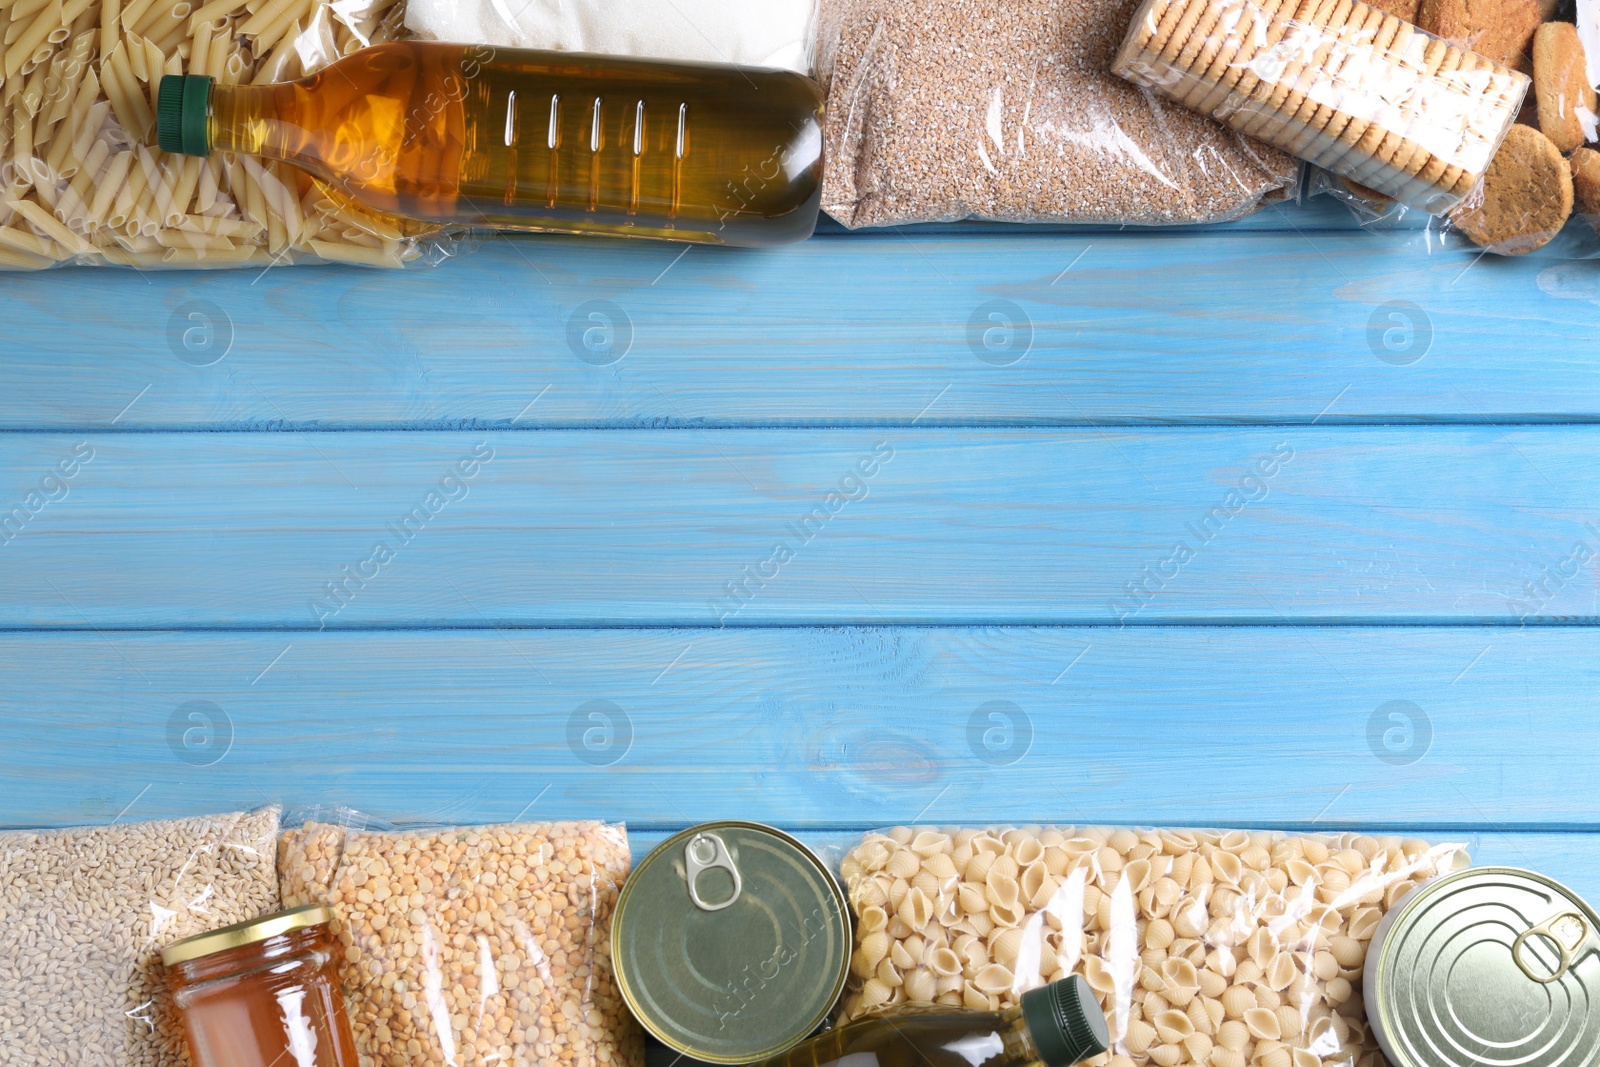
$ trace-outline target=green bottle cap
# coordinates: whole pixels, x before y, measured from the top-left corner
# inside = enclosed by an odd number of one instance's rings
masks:
[[[1021,1003],[1025,1022],[1045,1067],[1067,1067],[1107,1051],[1110,1041],[1107,1022],[1093,990],[1082,976],[1072,975],[1061,980],[1023,993]]]
[[[160,82],[157,112],[157,136],[159,148],[165,152],[199,156],[208,156],[210,148],[207,135],[210,92],[213,79],[205,75],[165,75]]]

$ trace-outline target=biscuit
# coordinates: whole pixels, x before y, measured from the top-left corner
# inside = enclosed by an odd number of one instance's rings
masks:
[[[1594,123],[1597,106],[1597,92],[1587,79],[1585,53],[1576,25],[1564,22],[1549,22],[1538,28],[1533,41],[1533,73],[1539,128],[1562,152],[1570,152],[1584,145],[1590,139],[1580,116],[1580,108]]]
[[[1358,89],[1381,58],[1375,50],[1377,35],[1387,16],[1376,8],[1364,6],[1353,11],[1351,18],[1339,31],[1343,60],[1330,66],[1329,74],[1336,84],[1349,86],[1352,91]],[[1336,159],[1341,151],[1337,140],[1353,116],[1344,100],[1334,103],[1324,100],[1309,112],[1303,108],[1298,118],[1308,128],[1307,137],[1314,138],[1315,150],[1309,157],[1319,164]]]
[[[1530,127],[1518,125],[1512,127],[1484,176],[1481,187],[1450,214],[1451,221],[1476,244],[1499,255],[1522,255],[1536,250],[1551,241],[1568,220],[1574,205],[1574,177],[1568,163],[1548,137]]]
[[[1247,0],[1197,0],[1191,6],[1197,10],[1186,12],[1170,40],[1161,49],[1161,53],[1188,76],[1197,71],[1201,54],[1209,47],[1216,48],[1219,38],[1212,32],[1226,13],[1243,10]]]
[[[1412,166],[1420,167],[1419,156],[1429,151],[1420,135],[1425,132],[1419,128],[1426,123],[1426,107],[1428,94],[1443,91],[1438,78],[1452,51],[1459,52],[1441,39],[1415,32],[1408,41],[1403,66],[1415,71],[1419,77],[1418,90],[1407,106],[1403,102],[1401,120],[1390,129],[1374,154],[1374,165],[1351,177],[1358,181],[1382,181],[1377,175],[1386,174],[1392,180],[1412,175]],[[1420,60],[1412,54],[1420,42],[1422,49]]]
[[[1223,105],[1237,89],[1240,99],[1247,97],[1249,92],[1261,78],[1253,61],[1269,55],[1281,39],[1290,22],[1289,17],[1298,6],[1298,0],[1253,0],[1248,25],[1242,26],[1232,47],[1220,51],[1211,66],[1202,77],[1207,89],[1188,105],[1206,115],[1226,114]]]
[[[1231,123],[1238,129],[1248,128],[1268,131],[1279,116],[1269,108],[1272,96],[1292,78],[1291,68],[1296,58],[1304,55],[1303,37],[1310,25],[1309,19],[1321,5],[1320,0],[1286,0],[1276,5],[1265,27],[1266,38],[1248,62],[1238,63],[1224,75],[1219,91],[1211,97],[1214,113],[1235,115]]]
[[[1332,142],[1324,136],[1322,127],[1335,111],[1333,100],[1342,95],[1342,89],[1347,80],[1346,71],[1362,64],[1371,58],[1358,33],[1359,26],[1372,16],[1370,8],[1358,3],[1335,11],[1324,27],[1326,39],[1316,53],[1314,69],[1303,83],[1306,90],[1293,108],[1286,105],[1281,129],[1282,143],[1286,150],[1312,158]]]
[[[1455,48],[1457,66],[1447,72],[1450,76],[1447,82],[1453,94],[1461,98],[1460,117],[1468,123],[1490,105],[1484,94],[1491,81],[1494,66],[1486,58],[1462,48]],[[1427,139],[1428,154],[1419,161],[1415,176],[1422,186],[1436,190],[1443,195],[1454,198],[1454,189],[1468,171],[1457,163],[1467,126],[1448,130],[1454,137],[1457,147],[1448,151],[1434,138]],[[1472,181],[1468,186],[1475,183],[1477,176],[1475,167]],[[1487,155],[1482,164],[1487,167]]]
[[[1201,32],[1202,23],[1213,23],[1219,14],[1219,8],[1235,0],[1190,0],[1181,7],[1177,21],[1171,30],[1153,40],[1146,50],[1152,66],[1163,73],[1159,84],[1171,99],[1180,100],[1195,89],[1195,78],[1192,64],[1206,39]]]
[[[1370,180],[1372,174],[1392,165],[1396,157],[1406,150],[1408,128],[1411,124],[1415,93],[1407,100],[1384,100],[1396,92],[1404,79],[1410,79],[1418,89],[1432,76],[1427,64],[1432,57],[1434,71],[1443,57],[1442,47],[1429,56],[1428,43],[1441,44],[1402,21],[1392,45],[1384,54],[1386,73],[1383,97],[1374,94],[1371,124],[1352,150],[1347,176],[1359,182]]]
[[[1377,190],[1354,181],[1348,178],[1340,178],[1339,182],[1349,195],[1359,199],[1370,209],[1379,213],[1386,211],[1394,206],[1395,199]]]
[[[1574,209],[1600,234],[1600,152],[1587,148],[1580,148],[1570,156],[1569,162],[1574,184]]]
[[[1542,19],[1539,0],[1422,0],[1417,15],[1417,23],[1422,29],[1463,45],[1503,65],[1514,66],[1527,49]]]
[[[1216,78],[1225,68],[1225,63],[1242,49],[1250,48],[1249,38],[1259,7],[1259,0],[1213,0],[1211,15],[1196,26],[1193,37],[1198,47],[1191,58],[1180,61],[1185,73],[1185,91],[1175,99],[1184,106],[1199,111],[1199,103],[1216,89]]]
[[[1327,132],[1338,141],[1329,154],[1329,162],[1324,165],[1342,175],[1371,152],[1360,150],[1363,140],[1379,119],[1370,106],[1353,108],[1346,106],[1341,108],[1344,119],[1340,122],[1337,116]],[[1388,54],[1402,28],[1412,32],[1409,26],[1391,15],[1384,15],[1372,43],[1373,61],[1362,70],[1353,87],[1356,99],[1360,100],[1364,88],[1368,99],[1388,80],[1392,67]]]
[[[1171,32],[1186,5],[1183,0],[1152,0],[1147,10],[1130,27],[1123,44],[1123,51],[1130,54],[1148,49]]]
[[[1342,6],[1346,12],[1351,8],[1351,0],[1314,0],[1301,5],[1294,22],[1284,36],[1285,43],[1294,45],[1291,60],[1271,84],[1264,81],[1249,96],[1252,114],[1237,128],[1246,133],[1271,141],[1266,131],[1280,132],[1285,116],[1294,114],[1304,101],[1304,89],[1318,73],[1334,40],[1326,31],[1329,18]],[[1313,46],[1307,63],[1306,46]]]

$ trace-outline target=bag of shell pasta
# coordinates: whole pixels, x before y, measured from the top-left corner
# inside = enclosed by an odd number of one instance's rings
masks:
[[[846,1020],[895,1004],[930,1002],[992,1010],[1013,1006],[1022,992],[1077,972],[1085,977],[1101,998],[1111,1029],[1110,1067],[1378,1067],[1379,1049],[1365,1022],[1359,983],[1366,946],[1383,913],[1416,883],[1467,865],[1465,846],[1356,834],[1297,836],[1276,832],[1062,827],[970,828],[899,827],[869,834],[842,860],[841,871],[857,920],[851,983],[842,1010]]]

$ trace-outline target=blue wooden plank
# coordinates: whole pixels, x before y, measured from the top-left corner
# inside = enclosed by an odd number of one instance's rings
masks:
[[[221,627],[266,628],[627,625],[1320,623],[1517,623],[1595,620],[1600,590],[1593,558],[1600,548],[1597,428],[1317,428],[1005,431],[895,429],[640,432],[0,435],[0,496],[9,525],[0,552],[0,627]]]
[[[383,816],[462,822],[532,816],[617,818],[649,831],[738,815],[811,830],[911,821],[1128,823],[1432,829],[1441,833],[1600,832],[1600,816],[1583,784],[1600,776],[1600,633],[1588,628],[1483,631],[1471,628],[788,629],[640,630],[279,634],[226,633],[4,634],[0,643],[0,824],[35,825],[160,816],[257,803],[348,804]]]
[[[500,238],[436,270],[394,273],[328,268],[169,274],[79,270],[7,277],[0,296],[10,358],[0,364],[0,429],[163,429],[784,426],[1393,421],[1585,421],[1600,418],[1600,363],[1586,357],[1600,333],[1591,266],[1543,259],[1501,261],[1425,248],[1421,237],[1310,229],[1199,234],[1016,232],[988,234],[851,234],[761,253],[555,238]]]

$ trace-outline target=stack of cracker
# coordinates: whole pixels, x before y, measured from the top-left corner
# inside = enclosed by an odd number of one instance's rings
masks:
[[[1144,0],[1113,66],[1117,74],[1281,149],[1415,208],[1434,213],[1449,212],[1476,186],[1517,115],[1530,80],[1525,75],[1417,29],[1396,16],[1355,0]]]

